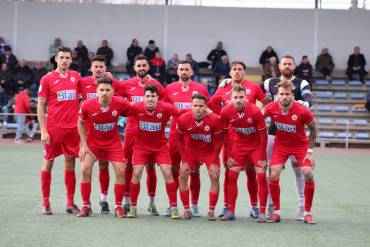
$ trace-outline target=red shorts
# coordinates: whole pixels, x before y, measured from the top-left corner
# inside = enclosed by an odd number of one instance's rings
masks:
[[[144,150],[141,148],[136,148],[136,146],[133,150],[133,165],[152,164],[158,163],[159,164],[167,164],[172,165],[169,149],[167,145],[164,145],[161,149],[153,150]]]
[[[126,134],[124,139],[123,148],[123,154],[124,160],[128,161],[126,162],[130,164],[132,163],[133,148],[135,140],[136,134],[129,130],[125,132],[127,133]]]
[[[271,166],[283,164],[285,164],[288,159],[291,155],[292,157],[292,161],[296,161],[297,162],[299,167],[313,167],[313,163],[312,165],[311,162],[307,161],[303,162],[305,155],[306,157],[308,145],[306,145],[303,147],[296,148],[280,146],[275,143],[272,152],[271,162]]]
[[[124,158],[122,146],[121,148],[112,149],[108,149],[100,148],[90,147],[90,149],[93,153],[97,159],[97,160],[102,161],[107,161],[114,162],[125,163],[127,162]]]
[[[256,149],[248,150],[244,150],[235,148],[235,149],[232,150],[231,155],[231,157],[237,162],[231,167],[235,167],[246,168],[246,166],[251,165],[256,166],[259,160],[260,162],[262,155],[262,151],[260,148]]]
[[[179,151],[177,142],[177,138],[176,134],[170,134],[168,144],[169,142],[169,147],[172,163],[173,166],[179,166],[181,162],[181,155]]]
[[[219,159],[215,162],[213,153],[212,155],[187,155],[187,157],[186,161],[189,165],[190,169],[193,170],[197,167],[201,166],[204,163],[207,167],[207,169],[209,169],[212,163],[213,164],[217,165],[217,167],[220,167],[220,161]]]
[[[73,157],[77,158],[79,157],[79,153],[80,139],[77,128],[71,128],[69,129],[49,129],[47,130],[50,137],[50,145],[44,145],[44,158],[47,160],[53,160],[57,157],[62,154]]]

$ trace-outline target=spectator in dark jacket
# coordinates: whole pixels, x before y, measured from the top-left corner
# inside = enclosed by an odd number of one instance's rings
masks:
[[[259,62],[261,65],[263,67],[265,63],[269,62],[269,59],[272,57],[276,57],[277,61],[278,64],[279,62],[279,60],[277,54],[271,46],[268,46],[262,53],[260,57]]]
[[[322,54],[318,55],[315,65],[315,70],[320,73],[324,76],[326,80],[331,81],[332,79],[332,75],[331,75],[333,71],[335,66],[332,56],[330,54],[329,55],[328,48],[323,48],[321,53]]]
[[[192,80],[199,82],[199,65],[197,61],[193,59],[192,55],[193,54],[190,53],[186,54],[186,56],[185,60],[189,62],[190,62],[193,72]]]
[[[159,52],[160,51],[158,47],[156,45],[154,40],[149,40],[148,45],[145,49],[144,54],[150,62],[155,56],[156,52]]]
[[[156,52],[154,58],[151,59],[150,64],[150,74],[153,78],[157,80],[161,83],[164,84],[164,80],[166,75],[166,65],[165,61],[161,56],[160,52]]]
[[[102,40],[101,45],[101,47],[97,49],[96,55],[101,55],[105,57],[106,62],[106,66],[109,68],[113,67],[112,66],[111,61],[114,55],[114,53],[112,49],[108,46],[108,41],[106,40]]]
[[[223,49],[223,43],[222,41],[218,41],[215,49],[211,50],[207,57],[207,60],[211,62],[212,66],[213,69],[220,60],[221,62],[221,57],[225,55],[227,56],[227,52]]]
[[[18,61],[15,55],[13,53],[12,55],[12,50],[9,46],[5,46],[7,47],[4,47],[4,54],[0,55],[0,63],[6,63],[8,64],[8,68],[11,72],[17,66],[18,62]]]
[[[139,45],[139,43],[137,39],[133,39],[131,44],[129,48],[128,46],[127,53],[127,65],[126,63],[127,72],[128,72],[130,76],[134,76],[135,73],[133,68],[134,66],[134,60],[136,56],[142,54],[143,52],[142,48]]]
[[[270,57],[269,61],[263,65],[263,72],[262,79],[263,81],[269,78],[280,77],[280,72],[278,64],[277,59],[276,57]]]
[[[0,87],[4,89],[7,95],[11,96],[15,94],[16,87],[15,86],[13,80],[12,75],[8,69],[8,67],[7,63],[3,63],[1,66],[0,75]]]
[[[16,91],[18,92],[26,87],[29,88],[32,83],[32,70],[28,67],[27,62],[25,59],[21,59],[23,60],[20,60],[19,65],[14,69],[13,74],[13,79],[16,85],[17,89]]]
[[[302,58],[301,62],[297,67],[295,71],[295,75],[301,79],[308,81],[312,89],[313,75],[313,68],[309,61],[308,56],[304,55]]]
[[[360,81],[364,83],[364,78],[366,74],[367,76],[367,71],[365,70],[366,60],[364,55],[360,53],[360,49],[357,45],[354,49],[354,53],[351,55],[349,57],[347,64],[348,66],[346,72],[347,75],[349,80],[353,80],[353,74],[358,74],[360,79]]]
[[[32,93],[32,97],[37,97],[37,94],[40,83],[41,78],[46,74],[47,74],[47,70],[44,66],[44,63],[41,61],[37,61],[34,68],[32,70],[32,83],[30,88],[31,88]]]
[[[170,83],[178,80],[177,72],[177,68],[179,64],[180,61],[179,60],[178,54],[175,53],[167,63],[167,82]]]
[[[77,47],[73,48],[75,49],[73,50],[77,52],[77,56],[78,58],[82,58],[83,62],[84,61],[88,59],[88,50],[85,45],[84,45],[82,40],[78,40],[77,43]]]
[[[227,55],[225,55],[221,57],[221,61],[218,62],[214,68],[214,72],[216,79],[216,80],[217,86],[219,82],[227,77],[229,77],[230,71],[230,65],[229,60]]]

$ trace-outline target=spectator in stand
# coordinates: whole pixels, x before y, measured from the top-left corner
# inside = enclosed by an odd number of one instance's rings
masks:
[[[211,50],[207,57],[207,60],[211,62],[212,66],[213,69],[219,61],[221,61],[222,56],[227,56],[227,52],[223,49],[223,43],[222,41],[218,41],[215,49]]]
[[[6,46],[7,46],[11,47],[7,44],[6,44],[4,39],[1,35],[0,37],[0,55],[3,55],[4,54],[4,50]]]
[[[295,74],[298,78],[306,80],[310,85],[311,89],[312,88],[313,78],[313,69],[312,65],[311,65],[307,55],[304,55],[302,58],[301,62],[298,66],[295,71]]]
[[[155,80],[159,81],[162,85],[165,84],[166,69],[166,65],[164,60],[161,56],[160,51],[156,52],[154,58],[151,59],[150,64],[150,74]]]
[[[25,59],[21,59],[18,66],[16,66],[12,74],[13,74],[13,79],[15,83],[16,87],[16,92],[18,92],[26,88],[27,87],[28,88],[31,86],[32,82],[32,71],[27,64],[27,62]]]
[[[156,45],[154,40],[149,40],[148,45],[145,49],[144,54],[150,62],[153,58],[154,58],[156,53],[161,51],[159,49]]]
[[[104,56],[106,61],[106,65],[108,69],[112,68],[112,65],[111,60],[113,59],[114,53],[112,49],[108,46],[108,41],[106,40],[102,40],[101,45],[101,47],[97,49],[96,55],[100,55]]]
[[[178,54],[175,53],[167,63],[167,82],[170,83],[174,81],[178,81],[177,68],[179,64],[180,60],[179,62]]]
[[[268,46],[262,53],[260,57],[259,62],[263,68],[264,66],[264,64],[269,62],[269,60],[271,57],[275,57],[277,59],[277,63],[279,63],[279,60],[277,54],[271,46]]]
[[[77,47],[73,48],[75,49],[73,50],[77,52],[77,57],[80,59],[82,59],[82,61],[86,61],[88,58],[88,50],[85,45],[84,45],[82,40],[78,40],[77,43]]]
[[[46,74],[47,74],[47,70],[44,66],[44,62],[42,61],[37,61],[34,68],[32,70],[32,83],[30,87],[32,93],[32,97],[37,97],[38,90],[40,83],[40,78]]]
[[[213,96],[216,90],[216,87],[212,84],[214,83],[209,83],[208,79],[204,78],[203,77],[200,81],[201,84],[205,87],[206,87],[210,96]]]
[[[267,63],[266,62],[263,66],[263,71],[262,80],[265,81],[265,80],[270,78],[279,77],[280,75],[280,71],[278,65],[277,58],[273,56],[272,58],[271,56]]]
[[[347,64],[348,66],[346,72],[347,75],[349,80],[353,80],[353,76],[354,74],[358,74],[361,82],[364,83],[364,77],[368,74],[366,70],[365,71],[366,60],[364,55],[360,53],[360,49],[357,45],[354,49],[354,52],[351,56],[350,54]]]
[[[8,105],[7,107],[8,101],[8,96],[5,91],[0,84],[0,113],[8,113]],[[1,116],[1,118],[3,121],[2,125],[6,126],[7,122],[7,116]],[[0,126],[1,128],[1,124],[0,122]]]
[[[8,67],[7,63],[3,63],[1,66],[0,75],[0,87],[4,89],[7,95],[11,96],[15,94],[15,84],[14,86],[12,75],[8,69]]]
[[[0,55],[0,63],[6,63],[8,64],[8,68],[11,73],[16,66],[17,66],[18,62],[18,61],[15,55],[13,53],[12,55],[12,50],[10,46],[5,46],[4,49],[4,54]]]
[[[31,113],[30,102],[29,94],[30,96],[31,92],[32,91],[28,89],[30,88],[25,88],[25,89],[19,92],[15,97],[15,108],[14,112],[19,115],[15,115],[17,126],[17,130],[15,139],[15,143],[18,144],[25,143],[22,141],[22,137],[25,127],[25,122],[26,116],[23,114]]]
[[[85,77],[91,75],[91,71],[90,70],[92,62],[95,56],[95,53],[93,52],[89,52],[88,54],[88,58],[87,60],[83,60],[80,58],[79,57],[79,62],[78,71],[82,77]]]
[[[229,59],[227,55],[225,55],[221,57],[221,59],[216,65],[213,70],[215,75],[217,86],[219,83],[219,82],[227,77],[229,77],[230,71],[230,66]]]
[[[365,106],[368,112],[369,111],[370,113],[370,89],[367,93],[367,98]]]
[[[127,50],[127,64],[126,66],[128,74],[132,77],[135,75],[134,68],[134,60],[136,56],[142,54],[143,52],[142,48],[139,45],[138,39],[134,38],[130,46]]]
[[[49,63],[52,65],[53,69],[56,69],[56,63],[55,58],[56,52],[59,47],[62,47],[62,42],[60,38],[58,37],[57,36],[54,40],[53,45],[52,43],[49,47]]]
[[[335,66],[332,56],[329,54],[328,49],[329,48],[323,48],[321,53],[322,54],[318,55],[315,65],[315,70],[320,73],[324,76],[326,80],[331,81],[332,79],[332,75],[331,75],[333,71]]]
[[[79,66],[80,62],[79,64],[78,53],[76,51],[72,51],[72,63],[70,65],[69,69],[76,71],[80,70],[79,69]]]
[[[25,127],[28,138],[27,137],[27,142],[32,142],[35,134],[37,130],[38,126],[37,117],[33,116],[29,116],[27,117],[26,118],[26,122]],[[31,113],[36,114],[37,114],[37,104],[36,100],[32,99],[30,101],[30,105]]]
[[[194,60],[191,53],[187,53],[189,54],[186,54],[186,56],[185,60],[189,62],[190,62],[193,72],[192,80],[195,81],[199,82],[199,66],[198,62]]]

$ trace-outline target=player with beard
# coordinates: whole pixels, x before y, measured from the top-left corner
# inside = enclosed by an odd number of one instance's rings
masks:
[[[87,99],[96,98],[97,96],[97,80],[102,77],[105,76],[111,77],[110,73],[107,71],[106,62],[104,56],[97,55],[93,58],[90,70],[91,70],[92,76],[85,77],[81,79],[79,86],[79,91],[82,96],[83,101],[86,101]],[[101,214],[110,214],[109,206],[107,201],[108,191],[110,181],[109,168],[109,161],[98,160],[99,168],[99,178],[101,198],[100,199],[99,204],[101,207]],[[117,79],[111,78],[112,80],[114,92],[118,90],[120,82]],[[89,130],[89,126],[85,127],[88,132]],[[86,122],[86,125],[90,123]]]
[[[303,219],[305,223],[311,224],[315,224],[311,211],[315,187],[313,172],[314,163],[313,158],[313,150],[316,140],[316,125],[312,113],[305,107],[294,100],[293,91],[293,83],[283,80],[277,84],[277,101],[267,105],[264,112],[264,116],[271,118],[271,122],[274,122],[276,136],[272,151],[270,167],[271,167],[271,176],[269,185],[271,196],[273,202],[274,212],[271,214],[268,222],[273,223],[280,222],[280,189],[279,180],[281,172],[284,167],[285,163],[289,157],[293,156],[296,161],[296,165],[301,169],[304,177],[304,206]],[[309,139],[306,135],[306,125],[309,129]]]
[[[144,87],[147,85],[157,85],[159,99],[163,98],[165,94],[163,86],[159,82],[152,79],[148,73],[150,68],[147,59],[144,55],[139,55],[135,57],[134,64],[134,70],[137,75],[120,84],[117,94],[120,96],[124,97],[129,101],[134,103],[143,101],[144,95]],[[132,175],[132,159],[133,147],[137,131],[138,130],[136,120],[132,117],[128,117],[124,142],[124,155],[127,160],[127,164],[125,176],[125,180],[127,184],[125,188],[125,202],[124,207],[126,213],[130,208],[130,190],[129,181],[131,181]],[[157,179],[154,163],[150,163],[146,165],[147,177],[147,187],[149,199],[148,210],[152,216],[157,216],[159,215],[154,202]]]
[[[192,81],[191,79],[193,72],[190,62],[186,61],[181,61],[178,66],[177,73],[179,80],[168,85],[165,90],[166,94],[165,101],[169,102],[175,105],[178,110],[191,108],[192,96],[196,94],[201,94],[205,96],[208,103],[210,99],[207,89],[199,83]],[[172,170],[175,181],[178,182],[181,157],[177,144],[176,127],[178,117],[173,117],[170,127],[169,145],[172,163]],[[192,209],[192,216],[196,217],[200,217],[198,206],[198,201],[200,190],[200,184],[199,167],[196,167],[190,174],[190,185]],[[170,208],[167,208],[164,214],[166,216],[170,216]]]
[[[285,80],[290,81],[293,86],[293,95],[295,100],[299,103],[308,108],[312,106],[312,98],[311,89],[308,82],[305,80],[300,79],[294,76],[294,72],[296,67],[293,56],[286,55],[281,58],[279,65],[279,69],[281,73],[281,77],[271,78],[264,81],[263,86],[264,91],[271,97],[273,101],[276,101],[278,96],[277,95],[278,92],[277,85],[280,81]],[[304,206],[304,178],[301,170],[298,166],[298,162],[293,159],[291,161],[296,180],[296,188],[299,205],[298,220],[303,220]],[[272,149],[274,142],[275,137],[276,127],[272,121],[268,133],[268,139],[267,150],[268,160],[271,160]],[[269,214],[272,212],[271,198],[269,198]]]
[[[258,84],[244,79],[246,72],[246,65],[240,61],[233,61],[230,66],[230,73],[231,79],[227,79],[221,82],[215,94],[212,98],[209,107],[216,113],[220,114],[221,109],[231,103],[231,99],[232,87],[240,85],[246,89],[246,97],[249,103],[256,104],[257,99],[265,105],[272,101],[266,95]],[[250,216],[257,219],[259,212],[257,205],[258,203],[258,185],[255,170],[253,166],[246,166],[246,170],[247,178],[246,182],[250,198],[250,207],[251,205]],[[225,169],[224,184],[224,207],[223,211],[219,216],[221,218],[228,208],[227,195],[227,184],[228,174],[227,157],[229,156],[224,148],[223,157],[223,161]],[[232,140],[234,134],[234,129],[230,127],[229,132],[230,139]]]

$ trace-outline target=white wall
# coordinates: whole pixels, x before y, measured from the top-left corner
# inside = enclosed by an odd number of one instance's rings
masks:
[[[74,48],[77,40],[82,39],[89,49],[95,52],[103,38],[108,40],[115,53],[114,64],[123,63],[126,59],[126,50],[133,38],[138,38],[143,49],[149,39],[155,39],[167,60],[175,51],[183,59],[186,53],[191,52],[196,60],[200,61],[205,60],[208,53],[215,45],[218,40],[222,40],[232,60],[240,59],[245,61],[249,66],[257,66],[259,55],[268,45],[272,45],[280,56],[286,54],[292,54],[298,61],[303,54],[308,55],[313,63],[323,46],[327,46],[334,57],[338,68],[345,68],[348,56],[352,51],[354,46],[358,45],[362,48],[362,52],[370,59],[370,33],[367,28],[370,23],[370,11],[313,10],[273,9],[221,8],[216,7],[140,6],[100,4],[71,4],[15,2],[0,2],[0,34],[15,48],[17,57],[33,60],[48,58],[48,47],[56,36],[61,37],[65,45]],[[18,5],[18,16],[14,17],[15,5]]]

